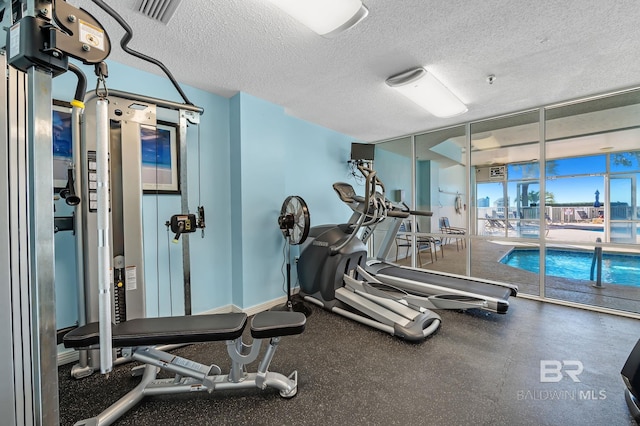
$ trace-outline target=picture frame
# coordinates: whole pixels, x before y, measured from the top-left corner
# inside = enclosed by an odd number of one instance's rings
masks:
[[[143,193],[180,194],[179,169],[179,152],[178,133],[176,124],[159,121],[156,126],[141,125],[142,183]],[[72,124],[72,107],[70,103],[53,99],[52,112],[53,166],[53,183],[55,194],[66,187],[68,176],[68,168],[73,167]]]
[[[53,147],[53,181],[54,191],[57,193],[67,185],[68,173],[68,169],[73,166],[72,147],[72,104],[54,99],[52,107],[52,123],[53,127],[52,131]]]
[[[174,124],[165,122],[158,122],[156,126],[141,125],[142,174],[142,188],[144,193],[180,194],[179,169],[179,148],[177,127]]]

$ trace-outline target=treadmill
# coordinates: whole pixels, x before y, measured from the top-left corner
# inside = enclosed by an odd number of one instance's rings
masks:
[[[409,293],[425,297],[432,296],[441,296],[435,300],[441,299],[445,301],[463,301],[469,304],[468,308],[477,308],[502,314],[507,312],[509,305],[509,297],[517,295],[518,287],[514,285],[457,275],[395,265],[375,260],[367,262],[366,270],[384,283],[390,284]],[[446,302],[442,302],[442,309],[446,309]]]
[[[396,265],[385,260],[403,220],[412,215],[432,216],[430,212],[410,211],[406,205],[399,206],[387,201],[387,219],[391,224],[376,258],[367,260],[365,269],[359,273],[362,282],[374,285],[381,290],[385,288],[427,298],[435,309],[470,309],[475,308],[503,314],[508,311],[509,297],[516,296],[519,290],[516,285],[452,274]],[[354,212],[353,219],[363,197],[358,197],[349,183],[339,182],[332,186],[342,201],[346,203]],[[364,243],[372,234],[376,224],[364,230],[362,239]]]

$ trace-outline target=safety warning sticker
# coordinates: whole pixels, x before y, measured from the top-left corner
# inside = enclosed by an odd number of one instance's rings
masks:
[[[88,23],[79,19],[79,38],[81,43],[85,43],[90,46],[105,51],[105,34],[103,30]]]
[[[127,266],[125,269],[126,290],[130,291],[131,290],[136,290],[137,288],[137,273],[136,266]]]

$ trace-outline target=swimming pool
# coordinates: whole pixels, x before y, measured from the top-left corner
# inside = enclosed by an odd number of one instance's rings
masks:
[[[547,275],[584,280],[589,280],[593,255],[592,251],[582,251],[551,249],[547,249],[545,269]],[[602,282],[640,287],[640,256],[631,254],[617,254],[603,253],[602,276]],[[539,274],[539,249],[515,249],[501,259],[501,263]]]

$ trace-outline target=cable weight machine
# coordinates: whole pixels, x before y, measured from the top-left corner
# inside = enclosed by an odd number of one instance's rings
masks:
[[[90,65],[102,62],[110,52],[109,38],[101,25],[88,13],[59,0],[40,1],[36,0],[8,1],[0,1],[0,26],[7,29],[5,39],[0,41],[0,68],[4,71],[0,90],[0,173],[5,177],[0,184],[0,198],[7,201],[4,209],[0,209],[0,220],[8,226],[0,232],[0,268],[3,284],[0,299],[0,311],[3,315],[0,325],[0,337],[6,343],[0,350],[1,367],[12,379],[0,384],[0,411],[6,424],[58,424],[58,409],[57,348],[55,310],[54,220],[53,213],[52,79],[70,69],[69,57]],[[74,110],[82,109],[82,99],[74,99]]]

